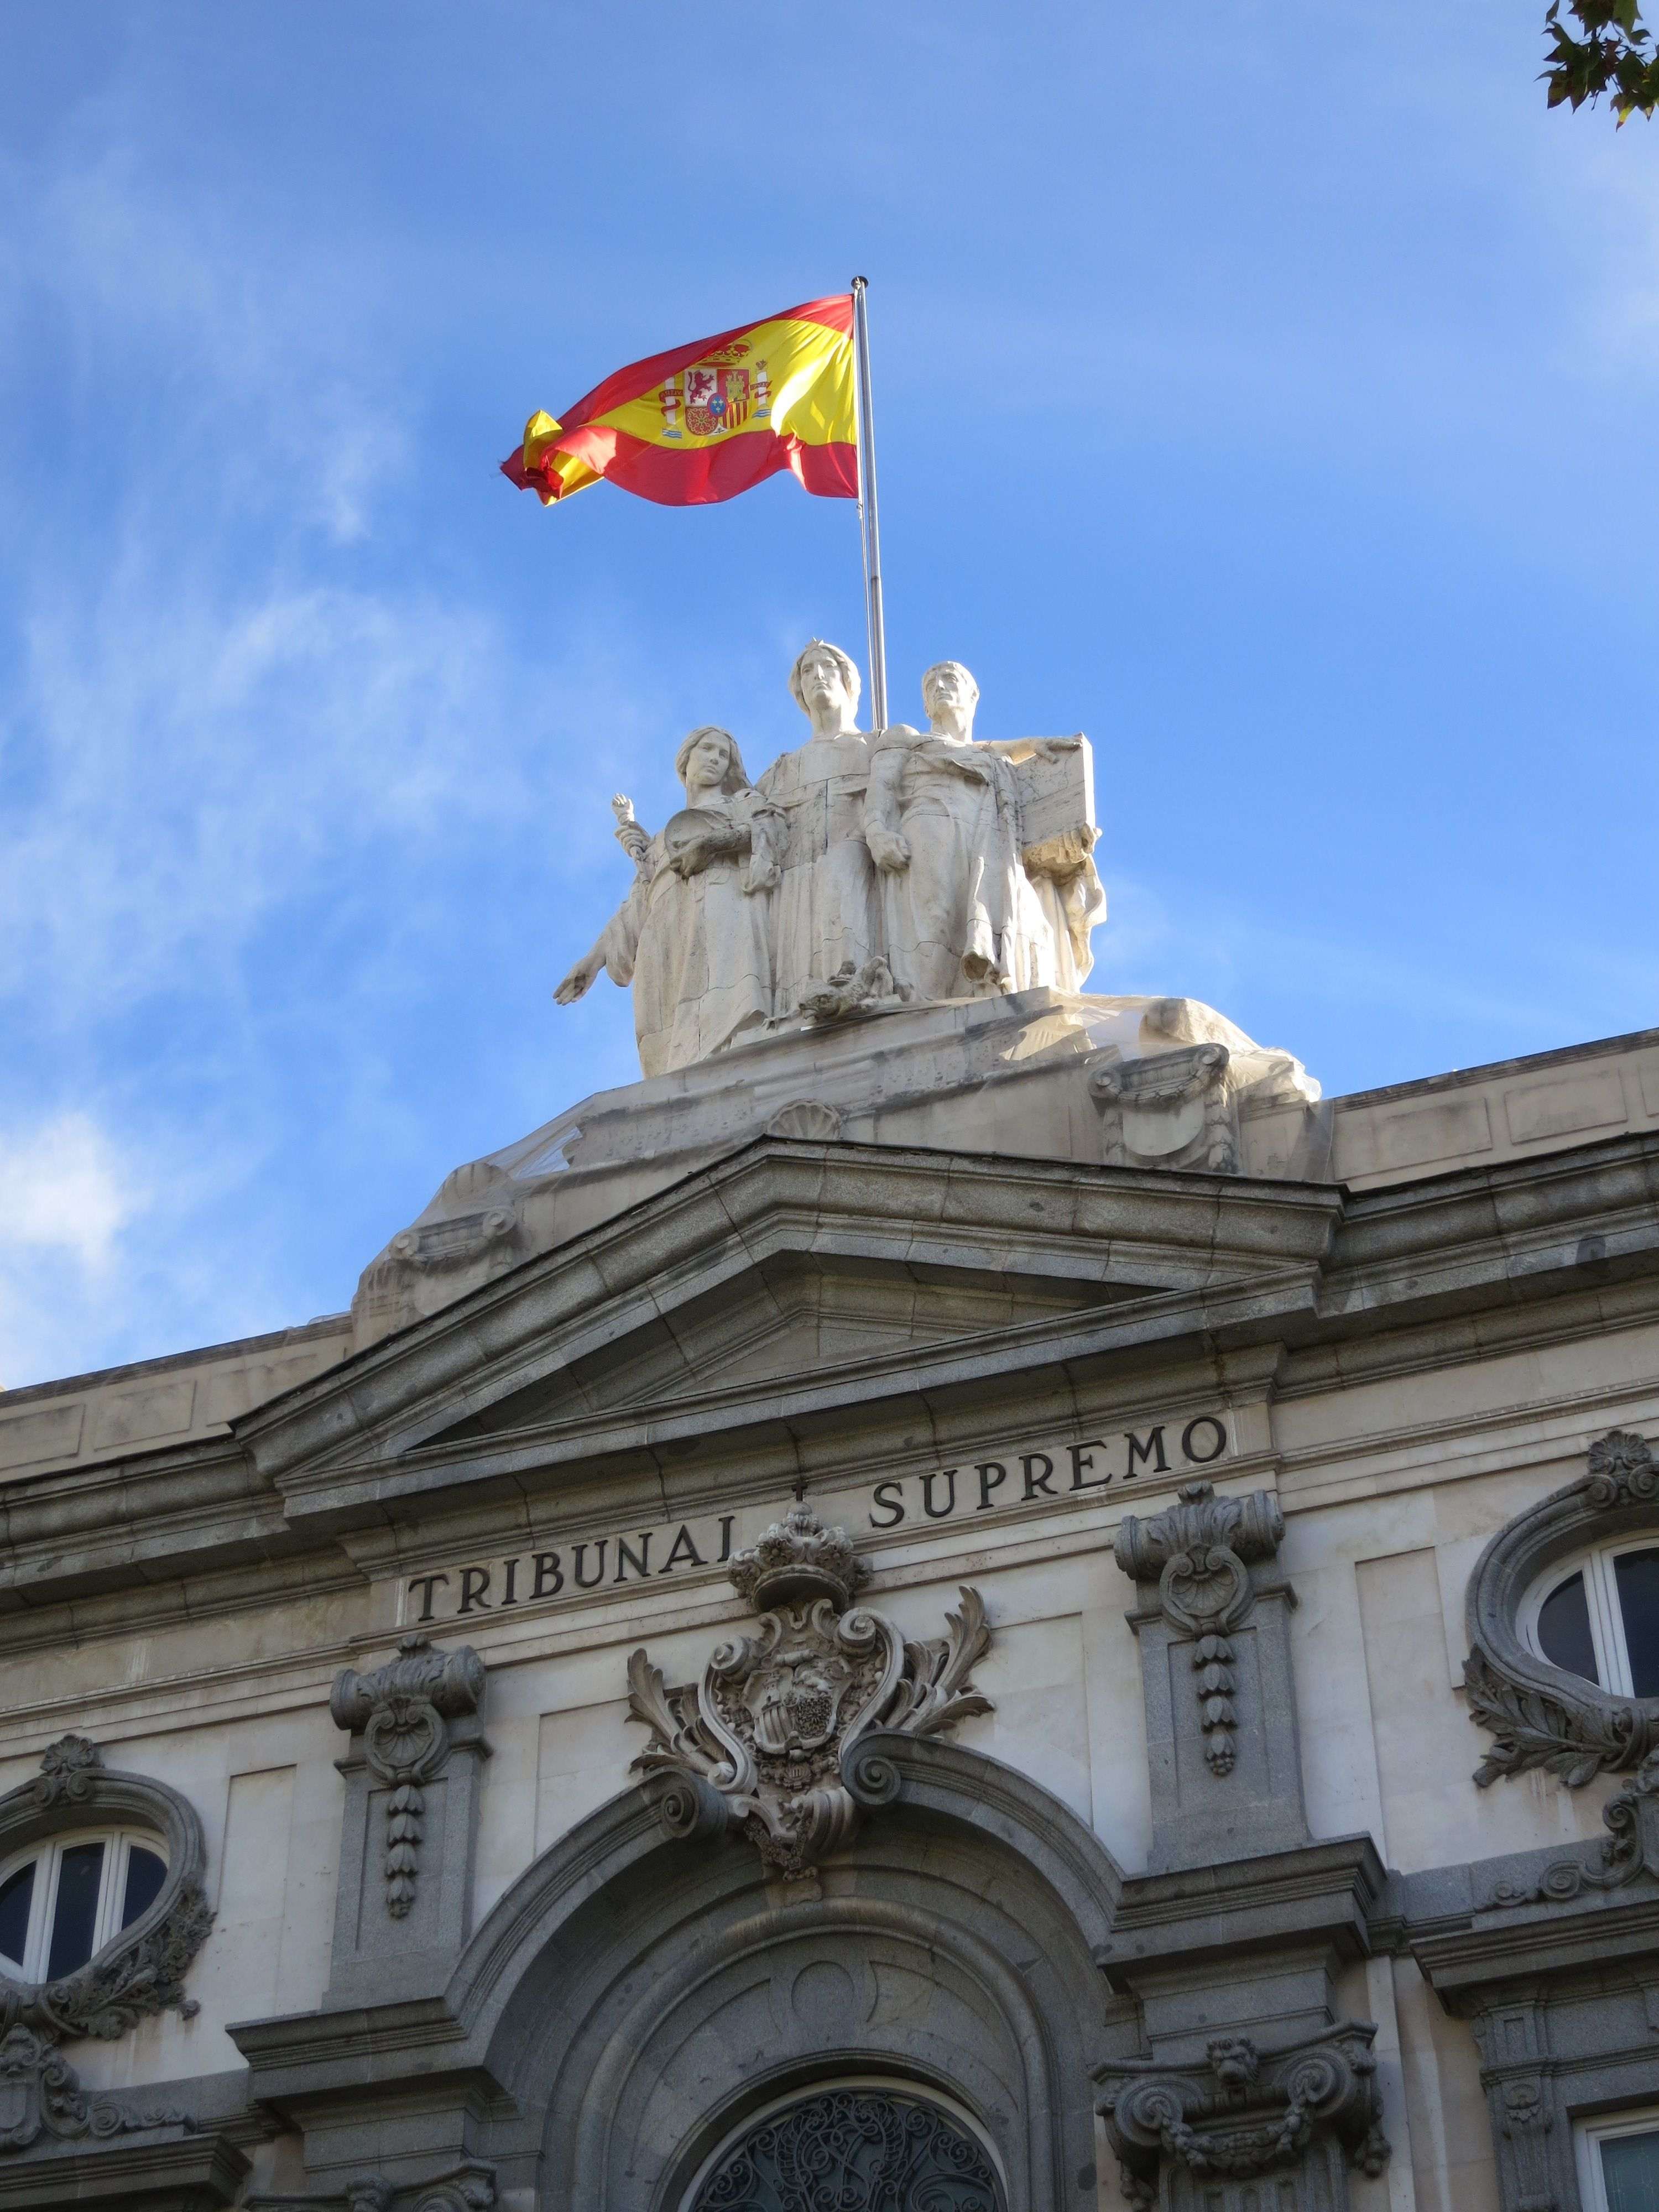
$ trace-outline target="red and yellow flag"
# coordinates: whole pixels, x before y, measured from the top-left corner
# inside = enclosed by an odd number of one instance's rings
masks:
[[[824,496],[858,496],[852,295],[842,295],[806,303],[768,319],[672,349],[618,370],[557,419],[539,411],[529,419],[521,448],[501,465],[503,474],[549,504],[603,479],[663,505],[711,503],[732,497],[779,471],[791,470],[808,492]]]

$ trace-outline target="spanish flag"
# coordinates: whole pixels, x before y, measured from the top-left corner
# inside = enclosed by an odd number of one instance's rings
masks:
[[[557,420],[540,410],[527,423],[522,447],[501,465],[506,477],[550,504],[603,479],[666,506],[710,503],[730,498],[781,470],[789,469],[810,494],[842,497],[858,496],[852,295],[842,295],[797,306],[778,315],[667,351],[617,371]]]

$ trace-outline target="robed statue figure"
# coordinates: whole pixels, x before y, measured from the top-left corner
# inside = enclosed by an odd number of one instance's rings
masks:
[[[618,837],[636,864],[635,884],[589,952],[573,967],[554,994],[560,1004],[569,1004],[588,990],[602,967],[617,985],[632,984],[635,1023],[642,1072],[650,1078],[702,1059],[763,1024],[773,1013],[775,996],[769,908],[779,878],[785,835],[784,817],[749,781],[737,743],[726,731],[708,725],[693,731],[679,747],[675,763],[687,803],[653,837],[638,825],[625,801],[618,802]]]
[[[865,815],[866,840],[880,872],[884,950],[896,982],[928,1002],[1020,990],[1055,981],[1055,949],[1051,925],[1022,864],[1023,837],[1017,777],[1002,748],[974,741],[972,732],[979,687],[962,664],[945,660],[925,672],[921,692],[931,725],[925,733],[900,724],[874,734]]]

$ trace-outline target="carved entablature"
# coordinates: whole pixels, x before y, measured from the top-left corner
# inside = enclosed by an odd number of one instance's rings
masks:
[[[1285,1530],[1277,1499],[1266,1491],[1242,1498],[1217,1496],[1212,1482],[1200,1480],[1181,1486],[1177,1503],[1151,1520],[1126,1516],[1116,1537],[1115,1554],[1120,1570],[1139,1583],[1158,1577],[1158,1597],[1165,1619],[1177,1632],[1194,1640],[1192,1663],[1207,1764],[1218,1777],[1231,1773],[1236,1759],[1234,1734],[1238,1725],[1235,1651],[1230,1638],[1249,1619],[1256,1601],[1249,1565],[1275,1559]]]
[[[68,1831],[103,1823],[147,1831],[161,1844],[167,1872],[151,1904],[83,1966],[57,1980],[28,1984],[0,1974],[0,2030],[6,2033],[8,2102],[12,2105],[33,2063],[11,2031],[30,2032],[46,2049],[58,2042],[85,2037],[118,2039],[144,2018],[173,2008],[189,2017],[198,2008],[185,1994],[185,1978],[213,1922],[204,1890],[207,1859],[201,1824],[192,1807],[175,1790],[146,1777],[104,1766],[100,1748],[84,1736],[68,1735],[47,1748],[38,1776],[0,1798],[0,1862]],[[40,2125],[60,2134],[53,2112],[75,2118],[73,2075],[40,2076],[37,2100]],[[69,2104],[52,2103],[67,2081]]]
[[[944,1638],[908,1644],[886,1617],[853,1603],[866,1571],[843,1529],[825,1528],[811,1507],[799,1504],[730,1565],[730,1580],[760,1615],[758,1633],[720,1645],[696,1686],[670,1689],[641,1647],[628,1663],[631,1716],[648,1727],[653,1740],[637,1759],[668,1834],[679,1837],[746,1832],[769,1867],[788,1880],[803,1878],[854,1836],[867,1808],[889,1796],[890,1775],[859,1767],[860,1741],[876,1729],[935,1735],[991,1707],[969,1679],[991,1641],[979,1595],[966,1588]]]
[[[1263,2203],[1268,2200],[1254,2185],[1264,2175],[1284,2177],[1294,2196],[1275,2189],[1271,2201],[1313,2209],[1346,2203],[1346,2165],[1374,2177],[1382,2172],[1389,2156],[1376,2075],[1373,2025],[1344,2021],[1321,2035],[1268,2052],[1242,2034],[1210,2040],[1204,2064],[1176,2068],[1147,2061],[1109,2063],[1096,2075],[1106,2092],[1099,2104],[1128,2203],[1147,2212]]]
[[[441,1771],[451,1754],[453,1723],[477,1715],[486,1680],[484,1664],[471,1646],[447,1652],[435,1649],[424,1634],[411,1633],[399,1639],[398,1659],[366,1675],[344,1668],[335,1680],[329,1709],[337,1726],[362,1736],[363,1754],[373,1774],[386,1789],[386,1834],[384,1868],[386,1910],[394,1919],[406,1917],[415,1901],[426,1809],[425,1788]]]
[[[1239,1168],[1237,1117],[1229,1079],[1231,1052],[1222,1042],[1204,1042],[1125,1063],[1107,1060],[1090,1068],[1089,1088],[1102,1113],[1102,1158],[1107,1165],[1203,1170],[1234,1175]]]
[[[1615,1430],[1590,1446],[1587,1474],[1520,1515],[1490,1542],[1471,1577],[1465,1610],[1470,1650],[1463,1668],[1470,1716],[1495,1739],[1474,1778],[1480,1786],[1541,1766],[1576,1789],[1601,1773],[1635,1770],[1659,1748],[1659,1698],[1622,1697],[1550,1663],[1524,1645],[1517,1625],[1525,1595],[1551,1564],[1600,1542],[1650,1530],[1659,1538],[1659,1468],[1644,1438]]]
[[[380,2173],[361,2174],[349,2179],[339,2191],[323,2194],[276,2194],[256,2192],[245,2199],[245,2212],[493,2212],[499,2202],[494,2165],[475,2159],[467,2159],[427,2179],[412,2184],[396,2184]]]
[[[131,2104],[118,2097],[93,2094],[81,2088],[76,2073],[51,2039],[20,2021],[13,2023],[0,2037],[0,2154],[25,2151],[43,2136],[55,2141],[102,2140],[119,2133],[165,2127],[192,2128],[194,2123],[185,2112],[171,2106]]]

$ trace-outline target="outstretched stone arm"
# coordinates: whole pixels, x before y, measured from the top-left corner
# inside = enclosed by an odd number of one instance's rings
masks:
[[[865,840],[874,862],[886,872],[899,872],[908,867],[912,855],[909,844],[900,830],[899,791],[905,759],[900,744],[887,744],[873,755],[864,806]]]
[[[574,964],[554,991],[556,1004],[571,1005],[586,994],[603,969],[618,986],[627,986],[632,980],[643,916],[641,898],[638,887],[607,923],[592,948]]]

